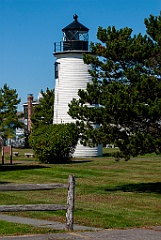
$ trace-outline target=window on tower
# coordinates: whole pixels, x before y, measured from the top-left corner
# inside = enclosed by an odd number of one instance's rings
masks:
[[[55,62],[55,79],[58,78],[58,71],[59,73],[58,69],[59,71],[58,67],[59,63],[57,62]]]

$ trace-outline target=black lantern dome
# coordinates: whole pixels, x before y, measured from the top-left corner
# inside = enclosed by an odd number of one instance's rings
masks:
[[[73,50],[83,50],[87,51],[88,49],[88,33],[89,29],[82,24],[78,22],[78,17],[76,14],[73,16],[74,20],[71,24],[67,25],[66,27],[62,29],[63,33],[63,49],[64,51]]]

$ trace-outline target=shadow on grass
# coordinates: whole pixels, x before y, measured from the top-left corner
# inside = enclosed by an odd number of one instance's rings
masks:
[[[66,165],[70,164],[74,164],[83,163],[93,162],[93,160],[87,160],[81,159],[83,160],[77,159],[79,160],[75,159],[73,160],[72,158],[72,160],[64,161],[56,161],[53,163],[49,163],[49,164],[54,166],[55,165],[62,165],[66,164]]]
[[[11,171],[20,170],[24,170],[39,169],[46,168],[50,168],[50,167],[38,165],[23,165],[16,164],[12,165],[0,165],[0,171]]]
[[[71,161],[70,161],[66,164],[70,163],[68,164],[71,164],[84,163],[93,162],[93,160],[73,160]]]
[[[112,152],[110,153],[103,153],[102,157],[113,157],[114,152],[113,154]]]
[[[154,193],[161,194],[161,182],[153,182],[151,183],[144,183],[134,184],[130,184],[119,186],[117,186],[113,188],[108,188],[104,190],[110,192],[115,191],[132,192],[147,193]]]
[[[7,184],[12,182],[4,182],[0,181],[0,185],[3,184]]]

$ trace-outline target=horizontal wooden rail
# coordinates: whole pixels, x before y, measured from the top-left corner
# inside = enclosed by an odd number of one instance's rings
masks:
[[[69,186],[66,184],[7,184],[3,185],[3,184],[1,185],[0,183],[0,191],[21,191],[38,190],[48,190],[62,188],[66,188]]]
[[[30,205],[0,205],[0,212],[11,212],[28,211],[49,211],[66,210],[67,208],[67,206],[65,206],[54,204],[32,204]]]
[[[68,181],[68,185],[66,184],[0,184],[0,191],[21,191],[40,190],[46,190],[62,188],[68,188],[67,202],[67,206],[60,205],[56,204],[39,204],[19,205],[0,205],[0,212],[10,212],[29,211],[49,211],[66,210],[66,229],[69,230],[73,230],[74,216],[74,204],[75,200],[74,196],[75,190],[75,178],[73,175],[69,175]]]

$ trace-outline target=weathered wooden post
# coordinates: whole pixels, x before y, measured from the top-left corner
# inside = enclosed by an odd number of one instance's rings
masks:
[[[73,230],[74,216],[74,210],[75,194],[75,177],[73,175],[69,175],[68,184],[68,189],[67,204],[66,221],[66,230]]]
[[[4,147],[2,145],[2,165],[4,165]]]
[[[10,144],[10,163],[12,166],[12,146]]]

